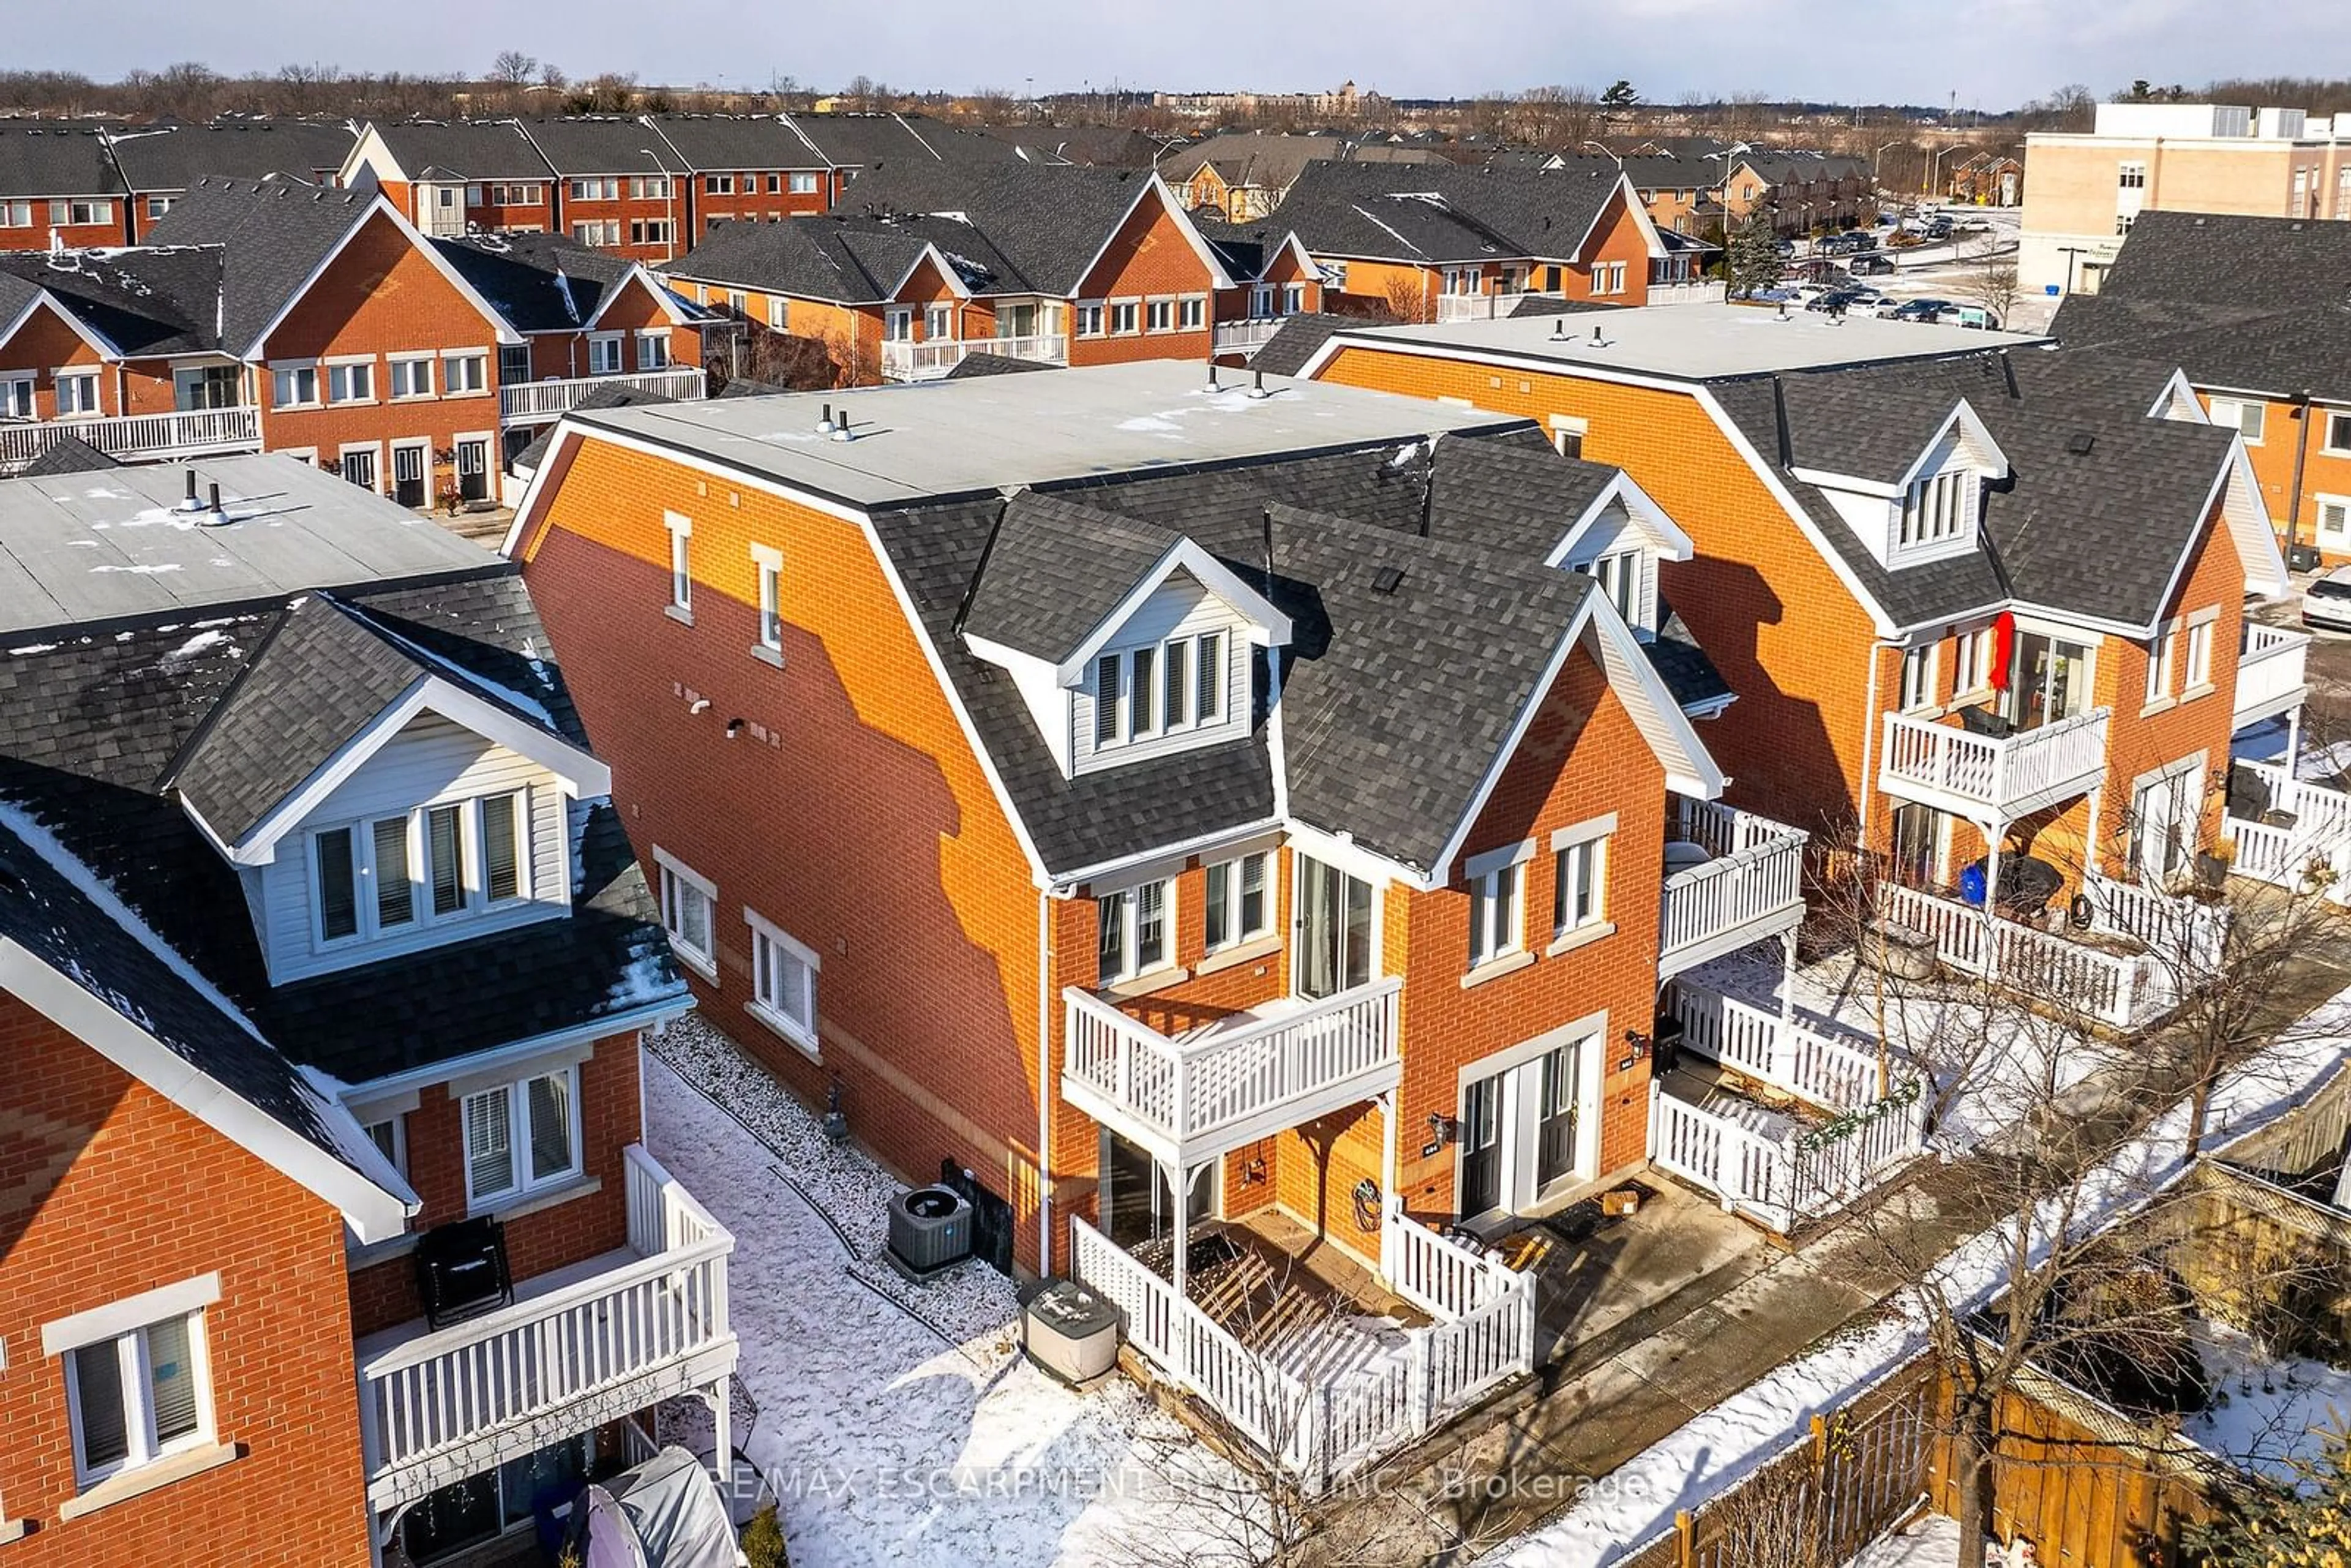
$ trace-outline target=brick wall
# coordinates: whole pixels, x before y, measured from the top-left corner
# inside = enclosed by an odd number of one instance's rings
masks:
[[[2328,567],[2351,561],[2351,535],[2321,536],[2318,529],[2320,497],[2351,498],[2351,454],[2329,452],[2326,443],[2330,411],[2325,404],[2313,408],[2306,422],[2300,408],[2290,402],[2268,402],[2262,442],[2247,444],[2247,454],[2263,500],[2283,540],[2290,517],[2294,525],[2291,534],[2296,543],[2319,547]],[[2298,504],[2294,484],[2298,454],[2302,471]],[[2210,407],[2210,395],[2200,398]]]
[[[54,372],[60,368],[102,366],[101,355],[52,310],[46,308],[38,310],[0,346],[0,379],[8,379],[9,371],[37,371],[34,393],[36,418],[46,420],[57,417]],[[117,377],[110,368],[99,376],[99,397],[104,413],[122,413]]]
[[[1039,899],[1024,855],[859,526],[657,459],[598,445],[567,464],[550,506],[549,530],[528,549],[525,572],[600,752],[612,767],[614,796],[650,875],[656,844],[717,883],[718,979],[695,982],[705,1014],[810,1103],[839,1082],[853,1137],[909,1178],[934,1178],[942,1155],[971,1168],[1020,1212],[1022,1258],[1035,1262]],[[751,989],[748,907],[817,951],[821,1064],[746,1012]],[[753,541],[783,552],[783,668],[758,660]],[[669,619],[665,508],[693,517],[694,624]]]
[[[30,226],[0,226],[0,250],[48,250],[53,232],[67,249],[124,246],[129,230],[125,206],[126,197],[116,195],[87,199],[98,202],[102,212],[99,221],[85,224],[52,224],[48,198],[33,196]]]
[[[641,360],[636,334],[642,330],[662,329],[668,343],[667,365],[693,366],[699,363],[698,333],[692,329],[675,328],[644,283],[632,279],[619,297],[603,308],[595,327],[596,333],[622,333],[621,371],[634,373],[647,369]],[[590,333],[583,331],[539,332],[529,336],[534,378],[575,378],[590,376]]]
[[[714,220],[758,220],[823,213],[826,209],[828,177],[820,171],[801,171],[817,173],[817,190],[797,195],[789,189],[790,171],[737,172],[735,175],[736,188],[732,193],[714,193],[707,189],[705,177],[698,174],[690,181],[694,235],[696,241]],[[755,183],[756,189],[746,190],[746,181]],[[777,189],[768,189],[769,180],[776,181]]]
[[[1104,300],[1209,294],[1212,276],[1184,231],[1185,219],[1155,199],[1143,202],[1121,226],[1074,295],[1078,299]],[[1203,328],[1197,331],[1141,332],[1134,336],[1071,337],[1069,361],[1074,366],[1165,359],[1206,360],[1213,348],[1212,304],[1203,311]]]
[[[641,1139],[638,1040],[632,1032],[602,1040],[579,1071],[583,1175],[600,1183],[598,1189],[509,1219],[505,1224],[510,1277],[517,1284],[537,1275],[621,1249],[628,1243],[624,1147]],[[424,1207],[410,1224],[414,1233],[465,1216],[462,1103],[441,1084],[425,1088],[405,1123],[409,1181]],[[362,1337],[422,1316],[411,1256],[402,1255],[350,1271],[350,1300],[354,1332]]]
[[[1602,298],[1615,304],[1636,306],[1646,304],[1650,260],[1645,237],[1621,189],[1610,198],[1595,223],[1582,262],[1564,269],[1578,286],[1569,290],[1571,297]],[[1600,294],[1594,287],[1596,268],[1610,264],[1621,264],[1625,269],[1623,291]]]
[[[3,1549],[12,1568],[111,1568],[129,1563],[196,1561],[291,1568],[369,1563],[350,1322],[344,1288],[341,1218],[328,1205],[121,1071],[13,997],[0,996],[0,1053],[10,1064],[0,1088],[0,1334],[7,1354],[0,1382],[0,1517],[35,1521],[35,1532]],[[228,1464],[67,1522],[57,1510],[75,1491],[65,1361],[42,1354],[41,1324],[215,1270],[221,1275],[222,1299],[204,1312],[216,1432],[244,1452]]]

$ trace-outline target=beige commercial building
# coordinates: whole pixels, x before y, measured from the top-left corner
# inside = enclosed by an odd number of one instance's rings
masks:
[[[2154,209],[2326,220],[2351,219],[2351,116],[2335,121],[2298,110],[2210,104],[2115,102],[2097,105],[2095,129],[2089,133],[2036,133],[2029,137],[2019,264],[2021,286],[2034,293],[2094,292],[2139,212]]]

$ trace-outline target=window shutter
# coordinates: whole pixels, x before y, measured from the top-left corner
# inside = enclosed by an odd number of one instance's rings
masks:
[[[189,1319],[177,1317],[144,1330],[155,1432],[159,1446],[193,1433],[198,1427],[198,1404],[190,1341]]]
[[[486,1195],[504,1191],[513,1185],[509,1135],[509,1099],[507,1091],[502,1088],[466,1097],[464,1109],[469,1182],[475,1195]]]

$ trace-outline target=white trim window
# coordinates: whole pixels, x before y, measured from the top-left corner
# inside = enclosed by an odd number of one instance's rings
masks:
[[[57,418],[87,417],[99,414],[101,411],[99,404],[99,377],[96,371],[72,371],[59,370],[54,377],[54,390]]]
[[[1643,552],[1636,549],[1603,555],[1584,567],[1574,569],[1593,577],[1611,604],[1629,627],[1643,629],[1643,618],[1641,612]]]
[[[376,937],[416,925],[483,915],[525,901],[530,894],[528,809],[526,791],[517,790],[425,805],[408,812],[317,829],[309,834],[314,940],[320,947]]]
[[[1593,270],[1593,293],[1596,296],[1614,296],[1626,292],[1626,266],[1623,261],[1596,264]]]
[[[200,1309],[168,1316],[121,1333],[74,1346],[64,1353],[77,1486],[84,1491],[108,1478],[145,1467],[169,1456],[211,1444],[214,1416],[204,1312]]]
[[[2351,411],[2326,411],[2325,415],[2326,422],[2323,450],[2329,455],[2351,455]],[[2345,172],[2351,175],[2351,165],[2346,165]]]
[[[1938,644],[1928,644],[1909,649],[1903,653],[1899,678],[1898,712],[1910,713],[1931,706],[1936,700]]]
[[[660,871],[660,898],[664,925],[675,955],[709,978],[716,978],[715,920],[716,903],[716,883],[656,847],[653,853]]]
[[[434,367],[436,357],[428,352],[392,355],[387,356],[390,394],[392,401],[427,400],[435,395]]]
[[[1211,953],[1226,950],[1270,934],[1272,923],[1271,852],[1259,852],[1209,864],[1206,869],[1205,946]]]
[[[1175,330],[1175,302],[1172,298],[1154,298],[1145,302],[1145,330],[1155,335]]]
[[[784,563],[781,552],[774,548],[754,544],[748,549],[755,566],[758,597],[758,647],[772,653],[781,653],[783,622],[780,613],[780,576]]]
[[[49,203],[50,221],[53,225],[67,226],[83,226],[114,222],[113,203],[110,200],[53,200]]]
[[[317,363],[305,362],[271,366],[272,406],[278,409],[312,408],[322,406],[320,378]]]
[[[487,354],[483,350],[448,351],[442,358],[444,396],[479,395],[487,391]]]
[[[1515,850],[1502,852],[1519,857],[1499,864],[1473,869],[1468,873],[1470,916],[1468,967],[1473,970],[1520,951],[1523,948],[1523,857]]]
[[[1131,300],[1112,301],[1108,308],[1107,330],[1111,336],[1133,336],[1140,333],[1140,301]]]
[[[747,1008],[752,1016],[808,1053],[814,1054],[820,1049],[815,981],[821,964],[818,953],[747,907],[744,915],[751,934],[753,997]]]
[[[2321,495],[2316,497],[2316,529],[2320,539],[2335,541],[2340,546],[2351,546],[2351,497]]]
[[[925,305],[924,311],[923,339],[927,341],[953,341],[956,336],[954,306],[943,302]]]
[[[772,331],[782,332],[788,331],[789,315],[789,303],[784,298],[772,296],[768,298],[767,308],[768,326]]]
[[[0,201],[0,228],[25,228],[33,226],[33,203],[24,200]]]
[[[1207,298],[1202,296],[1186,296],[1178,300],[1178,330],[1196,331],[1205,329],[1207,322]]]
[[[1228,634],[1222,631],[1207,631],[1145,647],[1105,653],[1096,659],[1094,740],[1097,748],[1213,727],[1225,721],[1228,703]]]
[[[0,417],[31,421],[36,415],[35,393],[37,378],[30,373],[0,377]]]
[[[1600,831],[1562,843],[1554,853],[1554,917],[1552,932],[1554,940],[1606,922],[1606,876],[1608,832]]]
[[[2212,663],[2216,621],[2210,615],[2186,628],[2185,676],[2185,695],[2199,695],[2212,687]]]
[[[664,370],[669,367],[669,335],[666,329],[639,329],[635,334],[635,366],[641,371]]]
[[[680,618],[691,622],[692,602],[691,539],[693,529],[692,518],[674,512],[666,512],[664,522],[670,539],[669,562],[669,610]]]
[[[789,193],[796,195],[810,195],[818,193],[820,175],[812,172],[795,172],[788,174]]]
[[[362,1131],[393,1169],[404,1178],[408,1176],[405,1121],[405,1113],[396,1113],[363,1124]]]
[[[1098,338],[1106,335],[1105,305],[1100,301],[1080,301],[1072,308],[1074,335],[1080,338]]]
[[[577,1067],[573,1065],[463,1096],[462,1110],[466,1194],[470,1207],[511,1198],[574,1178],[581,1170]]]
[[[375,400],[372,359],[331,361],[327,364],[327,402],[331,404],[355,404],[372,403]]]
[[[2262,445],[2265,431],[2266,404],[2257,400],[2215,397],[2210,400],[2209,416],[2213,423],[2238,430],[2247,445]]]
[[[598,376],[618,374],[623,368],[623,334],[616,331],[590,334],[588,340],[588,367],[590,374]]]
[[[2125,161],[2117,164],[2117,188],[2128,190],[2144,190],[2147,183],[2148,166],[2145,162]]]
[[[1172,889],[1170,882],[1163,878],[1098,896],[1098,983],[1105,987],[1172,967],[1174,960]]]
[[[2169,698],[2172,692],[2179,629],[2175,623],[2162,628],[2150,645],[2147,665],[2145,702],[2151,706]]]
[[[914,340],[914,312],[912,306],[889,306],[884,308],[883,339],[886,342],[910,342]]]
[[[569,199],[575,201],[611,201],[619,199],[619,180],[613,177],[573,178],[569,183]]]
[[[1993,632],[1989,626],[1959,634],[1955,639],[1955,695],[1961,696],[1990,689],[1991,678],[1991,669]]]
[[[1899,547],[1908,548],[1945,542],[1972,531],[1973,523],[1975,476],[1964,468],[1954,468],[1920,479],[1911,486],[1902,504],[1897,538]]]

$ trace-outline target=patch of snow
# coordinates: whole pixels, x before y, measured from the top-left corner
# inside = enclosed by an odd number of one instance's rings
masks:
[[[141,563],[137,564],[103,564],[89,569],[93,573],[125,573],[138,575],[158,575],[176,572],[182,570],[180,563]]]
[[[2330,784],[2337,782],[2351,767],[2351,741],[2339,741],[2330,745],[2304,749],[2296,759],[2296,778],[2300,780]]]
[[[1845,1568],[1951,1568],[1957,1561],[1960,1545],[1959,1521],[1947,1516],[1928,1513],[1897,1532],[1875,1542],[1850,1560]]]
[[[1081,1393],[1050,1380],[1017,1353],[1011,1284],[975,1261],[932,1286],[883,1285],[872,1272],[893,1179],[861,1155],[828,1143],[816,1118],[700,1019],[689,1016],[659,1033],[644,1061],[648,1145],[736,1237],[728,1282],[731,1320],[740,1339],[737,1447],[777,1492],[792,1562],[824,1568],[924,1564],[1085,1565],[1176,1562],[1238,1568],[1256,1557],[1232,1522],[1238,1477],[1122,1377]]]
[[[56,643],[34,643],[7,649],[9,655],[32,655],[45,653],[55,650],[60,645]]]
[[[167,664],[183,662],[193,658],[211,648],[229,643],[231,640],[225,632],[218,631],[203,631],[162,655],[162,661]]]
[[[2205,1448],[2242,1467],[2286,1483],[2300,1479],[2298,1462],[2314,1461],[2323,1454],[2324,1434],[2351,1417],[2351,1373],[2319,1362],[2273,1356],[2246,1333],[2199,1318],[2191,1320],[2196,1348],[2212,1390],[2208,1408],[2182,1420],[2181,1433]]]

